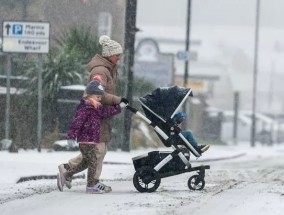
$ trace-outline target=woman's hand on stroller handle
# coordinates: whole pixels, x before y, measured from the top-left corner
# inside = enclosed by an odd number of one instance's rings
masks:
[[[122,102],[126,104],[130,104],[129,103],[128,99],[127,99],[123,97],[122,97],[120,102]]]
[[[128,106],[129,102],[127,99],[122,97],[119,105],[120,105],[121,108],[126,108],[124,107]]]

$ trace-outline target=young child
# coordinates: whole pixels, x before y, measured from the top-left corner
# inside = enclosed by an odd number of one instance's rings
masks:
[[[104,93],[104,89],[102,85],[97,80],[93,80],[87,85],[84,96],[81,100],[78,106],[70,128],[67,135],[68,139],[68,144],[71,144],[76,141],[79,143],[79,147],[83,157],[82,162],[78,166],[71,168],[66,172],[57,174],[57,184],[60,191],[63,191],[63,187],[66,183],[66,180],[68,180],[75,174],[84,170],[88,167],[87,178],[87,182],[86,193],[101,193],[108,192],[101,188],[100,185],[99,180],[95,178],[97,161],[97,157],[96,155],[98,151],[96,143],[100,143],[100,123],[103,118],[108,118],[121,112],[121,107],[125,107],[127,105],[123,101],[120,105],[106,106],[101,105],[100,101]]]
[[[198,145],[197,141],[196,141],[191,132],[192,131],[186,130],[188,131],[181,131],[181,133],[188,141],[198,152],[202,153],[208,150],[210,146],[211,145]],[[183,112],[180,112],[176,114],[175,115],[173,118],[174,123],[179,127],[181,127],[182,122],[185,120],[186,116],[187,115]]]

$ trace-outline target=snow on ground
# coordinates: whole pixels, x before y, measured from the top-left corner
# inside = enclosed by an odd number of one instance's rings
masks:
[[[15,184],[20,177],[36,175],[55,175],[57,171],[57,166],[78,154],[78,152],[54,152],[44,151],[40,153],[30,150],[26,151],[22,150],[16,154],[12,154],[5,151],[0,151],[0,215],[10,215],[19,214],[23,215],[38,214],[46,215],[53,214],[131,214],[188,214],[197,215],[205,214],[209,215],[232,214],[283,214],[284,208],[283,202],[284,198],[284,145],[266,146],[250,148],[248,143],[236,146],[213,146],[198,160],[192,159],[192,165],[197,166],[203,164],[210,165],[211,169],[206,171],[205,188],[201,191],[190,191],[187,186],[187,179],[195,173],[187,173],[163,179],[158,189],[153,193],[140,193],[133,187],[132,178],[135,172],[131,158],[152,151],[151,149],[136,150],[129,153],[125,152],[108,152],[103,166],[102,181],[113,187],[113,192],[107,194],[97,195],[85,194],[86,179],[74,179],[72,190],[65,188],[64,192],[58,192],[55,179],[50,179],[31,181]],[[159,150],[168,151],[167,147]]]

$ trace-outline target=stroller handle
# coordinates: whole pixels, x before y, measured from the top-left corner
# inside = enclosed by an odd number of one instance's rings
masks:
[[[127,105],[126,108],[135,114],[139,111],[137,109],[132,107],[129,105]]]
[[[145,116],[141,113],[135,108],[131,107],[133,106],[128,105],[124,108],[126,108],[133,113],[137,115],[150,125],[152,125],[152,122]]]

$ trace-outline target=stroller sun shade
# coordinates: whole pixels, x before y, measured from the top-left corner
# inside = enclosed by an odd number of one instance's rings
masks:
[[[146,115],[151,121],[155,122],[157,119],[158,116],[160,119],[165,121],[170,118],[176,113],[177,109],[181,107],[182,105],[186,100],[188,96],[193,96],[192,92],[190,88],[182,88],[177,86],[173,86],[171,87],[164,87],[158,88],[152,92],[152,93],[140,98],[140,101],[142,105],[144,111]],[[156,115],[156,117],[153,116]]]

